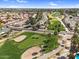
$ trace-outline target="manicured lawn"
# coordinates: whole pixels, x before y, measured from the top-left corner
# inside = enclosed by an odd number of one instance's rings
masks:
[[[35,34],[31,35],[31,36],[27,38],[26,37],[24,41],[18,44],[18,48],[23,49],[27,49],[33,46],[39,45],[43,44],[43,40],[46,40],[46,37],[41,35]],[[26,34],[26,36],[27,36],[27,35]]]
[[[33,47],[34,46],[48,45],[47,46],[45,49],[45,53],[46,53],[53,50],[54,49],[58,47],[58,42],[57,44],[58,39],[57,41],[58,37],[54,35],[49,36],[49,35],[40,34],[27,32],[25,32],[21,35],[25,35],[28,36],[24,39],[26,40],[22,40],[24,41],[18,43],[12,40],[10,40],[10,39],[5,42],[3,46],[0,47],[0,59],[20,59],[21,54],[26,50],[29,48]],[[50,40],[46,43],[43,41],[48,41],[46,40]]]
[[[11,41],[7,40],[1,48],[0,46],[0,59],[20,59],[19,55],[20,57],[20,49],[18,49],[16,45],[13,44],[13,41]]]
[[[57,44],[58,40],[57,41],[58,37],[59,36],[51,35],[53,36],[49,38],[50,41],[46,44],[44,44],[48,46],[49,47],[45,48],[45,53],[49,52],[58,47],[58,42]]]
[[[31,35],[29,37],[25,38],[26,39],[18,44],[18,48],[22,50],[23,51],[31,47],[36,46],[46,45],[49,46],[45,49],[46,51],[47,52],[48,52],[56,48],[57,46],[58,48],[58,42],[57,44],[58,40],[57,41],[58,37],[54,35],[51,35],[50,37],[47,35],[34,33],[30,33],[26,32],[26,33],[23,33],[23,36],[25,34],[26,36]],[[45,43],[43,42],[46,41],[49,40],[49,42]]]
[[[54,18],[50,20],[50,25],[49,23],[48,29],[53,30],[59,31],[57,30],[62,31],[64,31],[65,30],[62,24],[55,18]]]
[[[58,12],[54,12],[53,14],[53,12],[50,14],[48,14],[49,21],[50,23],[48,25],[48,29],[51,30],[58,32],[63,31],[65,30],[63,26],[60,22],[61,21],[58,21],[56,17],[57,17],[61,14]]]
[[[52,16],[56,17],[59,16],[60,16],[60,12],[52,12]]]

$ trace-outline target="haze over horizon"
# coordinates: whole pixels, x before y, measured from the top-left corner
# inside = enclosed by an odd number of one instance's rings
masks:
[[[79,0],[1,0],[0,3],[0,8],[79,8]]]

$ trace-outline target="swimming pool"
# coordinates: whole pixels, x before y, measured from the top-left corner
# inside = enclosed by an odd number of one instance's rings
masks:
[[[79,53],[77,53],[75,57],[75,59],[79,59]]]

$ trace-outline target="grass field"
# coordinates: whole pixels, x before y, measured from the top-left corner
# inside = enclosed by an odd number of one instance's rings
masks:
[[[19,55],[20,56],[20,54],[19,54],[20,52],[20,48],[19,50],[15,44],[14,46],[14,42],[9,40],[7,40],[1,48],[0,46],[0,59],[20,59]]]
[[[49,30],[58,31],[59,30],[60,31],[64,31],[65,30],[63,26],[56,18],[52,18],[50,21],[49,19],[50,23],[48,27]]]
[[[60,22],[61,21],[58,21],[56,17],[57,17],[61,14],[58,12],[54,12],[53,14],[53,12],[50,14],[48,14],[49,22],[50,22],[48,26],[49,31],[50,30],[56,31],[60,32],[58,31],[64,31],[65,30],[63,26]]]
[[[65,30],[63,26],[64,25],[60,25],[62,24],[58,21],[56,20],[51,20],[49,25],[48,28],[48,29],[53,30],[58,30],[59,28],[60,31],[64,31]]]
[[[46,40],[46,36],[41,34],[30,33],[23,33],[23,35],[26,34],[25,35],[29,37],[25,38],[25,40],[19,43],[18,46],[19,48],[24,49],[29,48],[33,46],[44,44],[43,41],[44,40]],[[28,34],[29,35],[27,35],[27,34]]]
[[[12,40],[10,40],[10,39],[5,42],[3,46],[0,47],[0,59],[20,59],[20,57],[25,50],[27,50],[27,49],[32,47],[35,46],[47,45],[49,47],[45,48],[45,51],[46,53],[53,50],[54,49],[58,47],[58,45],[57,40],[58,42],[57,38],[58,40],[57,36],[53,35],[50,36],[50,37],[47,35],[40,34],[27,32],[23,32],[25,33],[22,33],[22,35],[26,35],[28,37],[26,37],[24,41],[23,39],[23,41],[18,43]],[[47,43],[44,43],[46,42],[43,42],[47,40],[51,40]]]

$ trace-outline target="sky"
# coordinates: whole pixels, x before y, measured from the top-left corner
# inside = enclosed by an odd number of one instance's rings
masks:
[[[79,8],[79,0],[0,0],[0,8]]]

